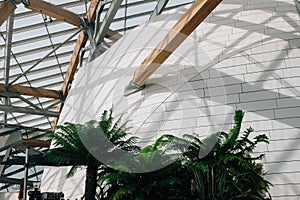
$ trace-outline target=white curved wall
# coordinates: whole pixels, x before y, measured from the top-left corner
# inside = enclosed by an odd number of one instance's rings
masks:
[[[129,33],[104,54],[83,68],[79,70],[67,100],[60,119],[60,123],[66,121],[78,123],[82,123],[91,119],[98,119],[102,111],[114,105],[115,115],[125,114],[125,119],[130,119],[133,127],[132,132],[142,138],[142,144],[146,144],[165,132],[179,135],[185,133],[196,133],[203,137],[212,132],[229,129],[233,118],[234,109],[245,109],[246,114],[243,126],[245,128],[251,125],[256,131],[266,133],[270,138],[270,145],[260,145],[257,151],[267,153],[264,161],[265,167],[269,172],[268,178],[274,185],[271,192],[274,199],[297,199],[300,195],[300,129],[300,59],[299,16],[296,10],[293,0],[224,0],[217,8],[197,29],[172,55],[148,81],[145,89],[127,97],[123,96],[125,87],[132,78],[134,71],[143,60],[184,12],[187,8],[182,8],[157,17],[150,23],[139,27]],[[64,180],[65,169],[56,169],[50,168],[45,170],[42,183],[42,191],[63,191],[68,198],[78,198],[82,196],[84,184],[84,171],[80,172],[77,176],[69,180]]]
[[[9,192],[11,193],[8,192],[6,193],[0,193],[0,199],[7,200],[14,200],[18,199],[18,192]]]

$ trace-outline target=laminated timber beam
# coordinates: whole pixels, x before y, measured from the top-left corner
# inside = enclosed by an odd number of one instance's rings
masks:
[[[81,20],[80,17],[76,14],[63,8],[41,0],[30,0],[29,3],[30,4],[26,7],[32,10],[46,15],[57,19],[61,21],[66,22],[73,25],[78,26],[82,25],[81,24]]]
[[[5,88],[5,84],[0,83],[0,92],[6,92],[17,93],[21,95],[25,95],[37,97],[43,97],[47,98],[60,99],[61,97],[60,92],[55,90],[46,89],[42,88],[37,88],[24,86],[18,85],[10,85],[7,91]]]
[[[76,42],[75,47],[73,51],[72,55],[65,77],[62,88],[62,92],[65,97],[68,93],[68,88],[71,82],[73,81],[74,75],[77,69],[78,63],[79,65],[80,50],[85,46],[88,39],[88,36],[83,32],[85,31],[81,31]],[[97,13],[97,9],[98,5],[101,1],[102,0],[92,0],[87,14],[89,22],[90,21],[91,22],[95,21]],[[113,37],[115,32],[116,31],[111,31],[111,35],[107,35],[107,37]],[[60,108],[58,108],[59,110],[60,112]]]
[[[63,95],[67,96],[69,84],[73,81],[74,75],[77,69],[77,67],[79,63],[80,51],[85,45],[88,39],[88,36],[83,32],[85,31],[81,31],[76,42],[73,52],[66,74],[64,82],[62,87],[62,91]],[[92,0],[87,14],[89,22],[90,21],[91,22],[95,21],[96,17],[98,4],[102,1],[100,0]],[[106,35],[106,37],[113,40],[114,41],[116,41],[122,37],[122,35],[115,31],[109,29]]]
[[[79,63],[80,54],[80,50],[85,46],[88,39],[87,35],[83,32],[85,31],[81,31],[79,34],[78,38],[75,45],[71,58],[70,62],[69,63],[68,68],[66,72],[65,79],[63,83],[62,90],[63,95],[65,95],[65,97],[68,93],[68,87],[71,82],[72,82]]]
[[[46,140],[48,141],[41,140],[27,139],[23,139],[22,142],[23,145],[27,147],[40,147],[49,148],[51,144],[51,140]]]
[[[93,21],[95,21],[97,14],[97,8],[101,0],[91,0],[90,6],[87,14],[88,20],[92,22]]]
[[[132,83],[137,86],[142,86],[145,82],[161,65],[183,42],[198,26],[217,6],[222,0],[197,0],[186,12],[182,17],[173,27],[163,39],[150,54],[142,63],[135,72],[134,77]]]
[[[123,35],[119,33],[116,31],[115,31],[108,29],[106,33],[105,37],[115,42],[122,38],[123,36]]]
[[[3,24],[14,11],[16,8],[15,4],[10,0],[7,0],[3,2],[0,5],[0,27]]]
[[[85,31],[81,31],[76,42],[75,47],[72,54],[65,77],[62,88],[62,94],[67,97],[69,86],[72,82],[79,63],[80,53],[81,48],[82,48],[86,45],[88,38],[88,36],[83,32]],[[96,18],[97,12],[97,8],[101,0],[91,0],[90,6],[87,14],[89,22],[94,22]],[[59,112],[60,113],[63,107],[63,103],[60,103],[57,107],[57,112]],[[53,122],[53,129],[54,131],[58,121],[58,117]]]
[[[69,86],[72,82],[79,63],[80,54],[80,50],[85,46],[88,39],[88,36],[83,32],[85,31],[81,31],[76,42],[75,47],[72,54],[65,77],[62,88],[62,95],[66,97],[68,94]],[[101,1],[102,0],[91,0],[90,6],[87,14],[88,18],[88,21],[93,22],[95,21],[97,13],[97,8]],[[122,35],[115,31],[109,30],[107,31],[106,37],[113,40],[114,41],[116,41],[122,37]],[[60,113],[63,107],[63,103],[62,103],[58,105],[57,110]],[[58,120],[58,118],[56,118],[53,122],[53,130],[57,124]]]

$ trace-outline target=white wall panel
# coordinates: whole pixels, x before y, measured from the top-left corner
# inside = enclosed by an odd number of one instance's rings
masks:
[[[201,138],[215,131],[227,131],[231,125],[234,109],[243,109],[246,113],[243,128],[250,126],[260,133],[266,133],[270,138],[270,145],[261,144],[256,151],[265,153],[264,163],[266,168],[270,173],[267,178],[275,184],[271,189],[271,193],[274,199],[300,199],[299,171],[297,167],[300,161],[300,64],[299,15],[295,9],[294,1],[290,0],[224,0],[196,31],[174,52],[154,75],[147,81],[145,89],[131,96],[123,97],[123,90],[132,78],[135,70],[147,55],[158,43],[184,12],[186,8],[170,11],[164,15],[153,17],[153,21],[131,31],[109,50],[86,66],[80,69],[75,79],[61,115],[60,123],[66,121],[78,123],[82,123],[92,119],[98,119],[102,111],[114,105],[116,117],[125,112],[125,118],[131,120],[132,132],[141,138],[141,144],[147,144],[163,133],[171,133],[180,135],[184,133],[197,133]],[[84,183],[84,171],[80,172],[74,179],[63,180],[64,168],[60,170],[49,168],[44,173],[42,189],[64,190],[67,198],[76,198],[83,193]]]

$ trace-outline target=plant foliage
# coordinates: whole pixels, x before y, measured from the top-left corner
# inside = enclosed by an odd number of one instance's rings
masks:
[[[271,198],[267,190],[272,184],[265,180],[262,165],[258,162],[264,155],[252,156],[253,151],[259,143],[268,143],[268,137],[264,134],[251,137],[254,131],[251,127],[245,130],[243,134],[240,134],[241,125],[244,113],[238,109],[235,113],[233,128],[228,133],[222,132],[214,134],[202,140],[192,135],[184,135],[183,139],[170,135],[164,135],[151,145],[143,148],[137,155],[137,157],[143,157],[142,161],[146,163],[155,160],[174,160],[171,164],[164,168],[159,170],[146,173],[131,173],[108,168],[103,169],[100,174],[100,184],[105,185],[107,191],[105,199],[121,200],[140,199],[182,199],[205,200],[218,200],[222,199],[231,200],[239,199],[244,200],[259,200]],[[127,168],[120,161],[119,168]],[[180,157],[177,155],[180,151]],[[134,162],[131,158],[130,162]]]
[[[75,124],[67,122],[60,126],[57,126],[57,131],[49,136],[53,142],[53,148],[46,153],[46,159],[55,162],[60,163],[65,165],[68,164],[72,166],[70,170],[67,174],[67,178],[74,175],[78,167],[86,166],[86,176],[85,199],[90,200],[95,199],[99,167],[104,164],[103,160],[97,159],[99,154],[99,158],[107,158],[104,162],[109,162],[121,151],[140,151],[139,147],[135,145],[137,137],[129,137],[129,133],[125,123],[121,124],[121,117],[115,121],[112,115],[112,110],[108,111],[103,111],[100,121],[90,121],[84,124]]]

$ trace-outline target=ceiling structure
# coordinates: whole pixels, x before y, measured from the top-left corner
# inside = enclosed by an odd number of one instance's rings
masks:
[[[73,81],[76,77],[76,72],[83,62],[93,59],[105,51],[131,29],[148,21],[153,15],[158,15],[164,11],[194,2],[194,0],[49,0],[45,1],[39,0],[1,0],[0,5],[0,113],[0,161],[8,163],[0,166],[0,191],[9,191],[13,185],[22,183],[24,166],[11,165],[8,161],[14,159],[24,159],[26,146],[31,146],[29,154],[39,156],[49,147],[45,143],[39,144],[41,140],[46,140],[45,135],[50,132],[56,124],[65,99]],[[30,166],[29,181],[39,181],[44,168],[36,166]]]

